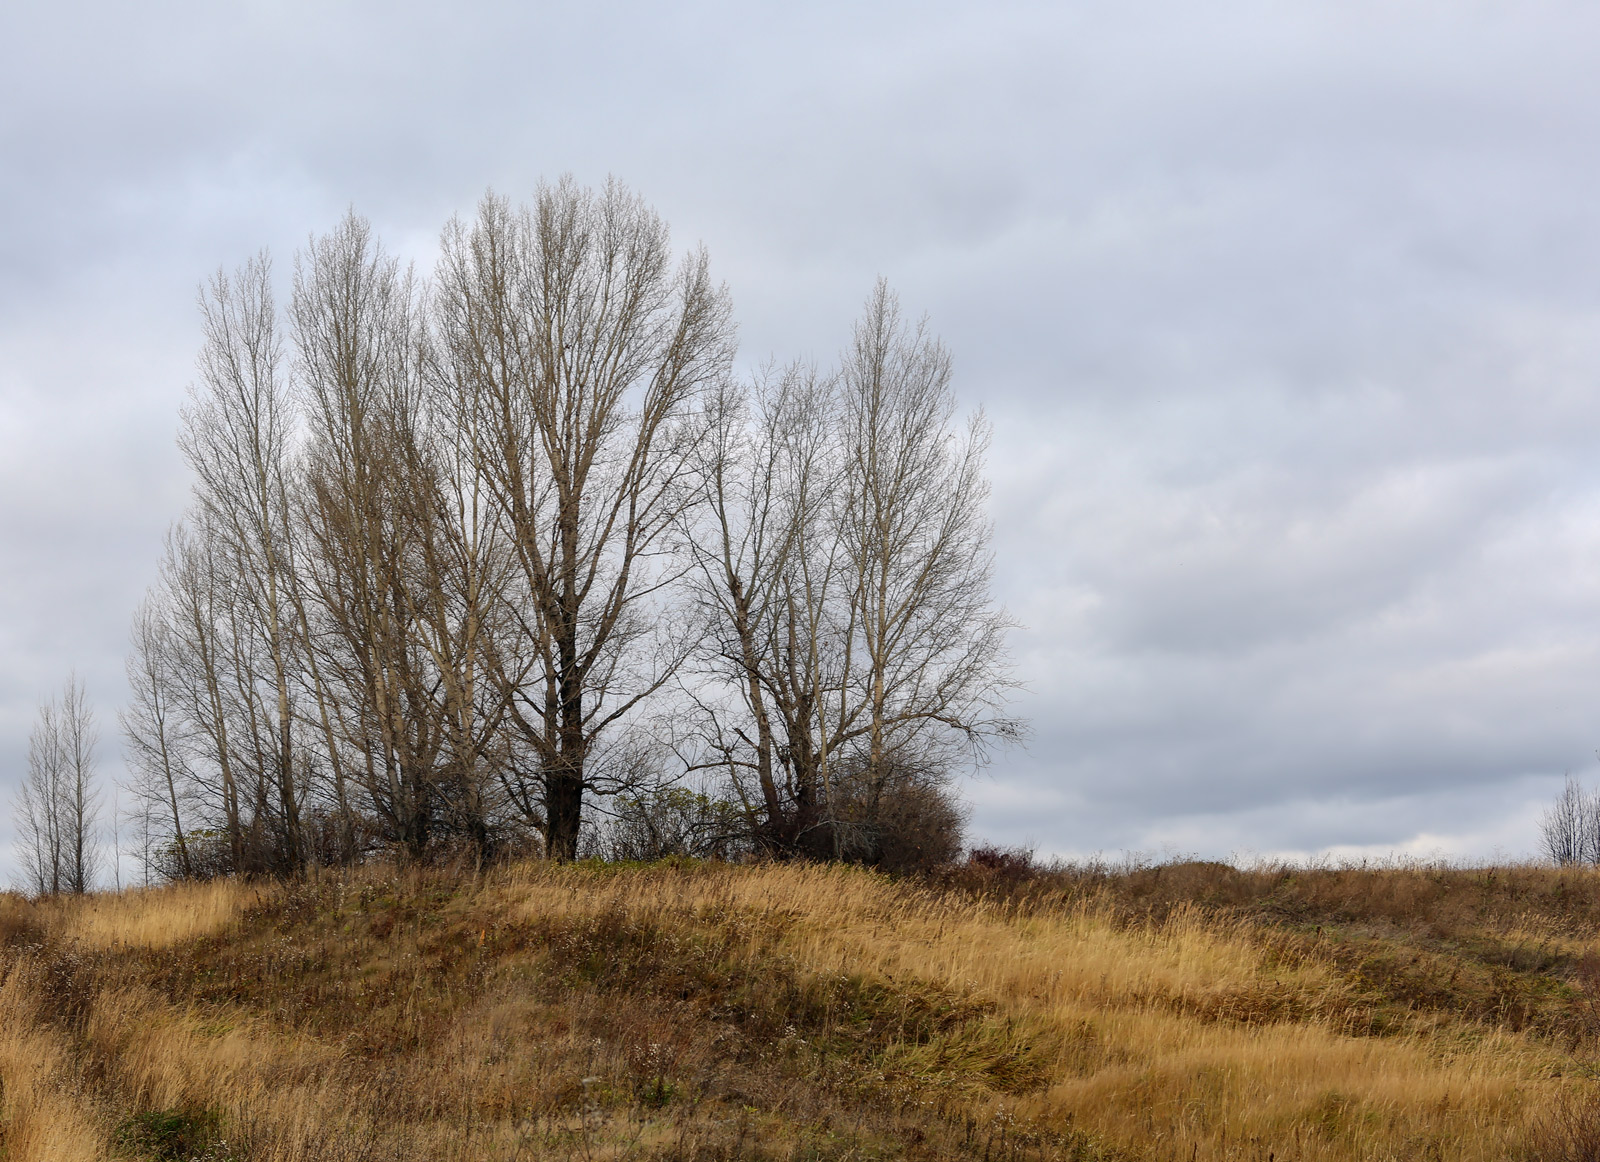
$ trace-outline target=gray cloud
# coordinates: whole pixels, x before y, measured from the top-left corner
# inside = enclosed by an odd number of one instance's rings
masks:
[[[0,21],[0,783],[17,778],[33,701],[76,665],[89,681],[111,739],[126,621],[187,486],[171,437],[198,336],[193,287],[210,271],[270,245],[284,271],[293,248],[353,203],[397,246],[425,262],[440,224],[491,186],[514,195],[566,170],[589,182],[615,172],[657,203],[685,245],[704,239],[738,303],[745,357],[832,356],[874,275],[884,273],[954,349],[962,392],[995,418],[994,497],[1000,588],[1026,628],[1014,640],[1036,738],[971,785],[979,831],[1057,851],[1528,851],[1539,801],[1600,744],[1600,314],[1600,83],[1591,60],[1600,14],[1581,4],[1150,2],[1112,5],[979,4],[590,6],[327,4],[10,6]]]

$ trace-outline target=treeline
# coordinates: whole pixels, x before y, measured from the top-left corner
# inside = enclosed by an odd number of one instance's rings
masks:
[[[381,849],[420,859],[447,850],[485,861],[513,849],[569,860],[593,842],[901,862],[935,859],[959,842],[961,818],[948,784],[964,764],[1020,729],[1006,713],[1005,617],[992,600],[982,419],[958,420],[947,351],[878,285],[836,367],[775,366],[750,381],[736,376],[730,303],[701,250],[674,258],[663,221],[623,186],[586,190],[568,180],[542,188],[526,207],[487,195],[472,220],[449,223],[428,278],[399,262],[354,215],[296,255],[287,304],[278,304],[266,255],[211,280],[199,296],[205,337],[179,440],[195,479],[193,505],[168,537],[158,583],[136,613],[128,671],[134,699],[122,717],[142,829],[162,875],[292,874],[309,864],[348,864]]]

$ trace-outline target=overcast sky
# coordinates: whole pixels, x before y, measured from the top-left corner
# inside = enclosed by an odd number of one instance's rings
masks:
[[[440,227],[490,188],[521,198],[543,177],[622,178],[657,206],[683,248],[703,241],[735,301],[744,360],[835,355],[878,274],[952,347],[961,397],[994,419],[993,501],[1000,594],[1022,625],[1013,642],[1034,740],[967,785],[977,835],[1057,853],[1522,856],[1535,850],[1538,814],[1565,772],[1600,777],[1600,6],[1584,2],[1217,2],[761,4],[8,3],[0,8],[0,797],[20,778],[34,705],[77,667],[100,713],[107,772],[120,767],[115,725],[128,620],[189,486],[172,438],[199,340],[195,285],[268,246],[285,272],[295,249],[354,205],[394,247],[427,263]]]

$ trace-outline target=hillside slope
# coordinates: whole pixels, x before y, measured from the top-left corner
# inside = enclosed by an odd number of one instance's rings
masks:
[[[576,867],[524,864],[479,877],[372,869],[289,885],[224,882],[1,907],[0,1068],[5,1159],[36,1159],[840,1159],[1522,1159],[1551,1162],[1600,1157],[1597,1099],[1600,875],[1535,869],[1241,872],[1215,865],[1036,875],[1020,868],[968,869],[939,884],[898,882],[857,870],[808,866]]]

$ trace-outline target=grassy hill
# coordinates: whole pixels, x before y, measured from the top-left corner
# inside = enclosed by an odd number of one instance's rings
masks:
[[[513,866],[478,877],[372,868],[291,885],[220,882],[43,902],[0,900],[0,1095],[5,1159],[311,1159],[1168,1159],[1172,1160],[1493,1159],[1564,1162],[1600,1157],[1600,874],[1535,868],[1242,871],[1208,863],[1040,874],[1006,861],[919,883],[817,866]]]

